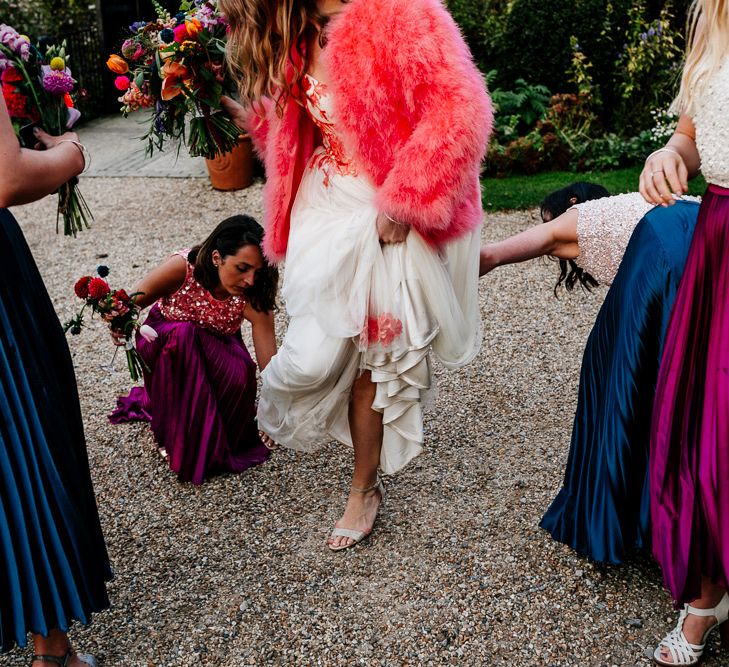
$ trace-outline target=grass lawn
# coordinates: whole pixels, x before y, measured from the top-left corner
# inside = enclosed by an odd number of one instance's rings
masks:
[[[633,191],[637,191],[639,175],[642,169],[641,165],[607,172],[545,172],[529,176],[513,176],[502,178],[482,178],[483,203],[486,210],[491,211],[514,209],[524,209],[537,207],[543,198],[551,192],[566,186],[575,181],[585,181],[601,184],[613,194]],[[706,187],[703,177],[699,176],[689,183],[690,195],[702,195]]]

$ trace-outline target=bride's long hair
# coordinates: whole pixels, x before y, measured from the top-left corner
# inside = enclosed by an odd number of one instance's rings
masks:
[[[219,7],[230,25],[226,53],[229,69],[238,85],[242,103],[254,106],[264,97],[275,99],[280,114],[288,98],[296,88],[300,88],[307,64],[303,48],[305,42],[321,32],[326,23],[326,18],[318,11],[316,0],[219,0]],[[298,60],[291,56],[298,52]]]
[[[693,0],[689,13],[687,37],[687,53],[678,95],[672,107],[679,112],[692,115],[695,104],[711,75],[715,73],[729,53],[729,0]]]

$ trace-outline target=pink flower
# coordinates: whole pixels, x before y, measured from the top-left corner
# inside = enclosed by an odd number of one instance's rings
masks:
[[[115,87],[120,91],[126,91],[130,86],[130,81],[128,77],[124,76],[119,76],[115,78],[114,83]]]
[[[362,348],[380,343],[385,348],[389,347],[396,338],[401,335],[403,329],[401,320],[397,319],[392,313],[382,313],[378,318],[368,317],[367,321],[360,334],[360,347]]]
[[[49,66],[43,65],[41,68],[43,73],[42,82],[43,88],[48,92],[52,94],[61,96],[73,90],[74,81],[68,68],[60,71],[52,70]]]
[[[402,322],[390,313],[382,313],[378,319],[378,339],[383,347],[389,347],[396,338],[402,334]]]
[[[67,115],[66,128],[71,129],[76,122],[81,116],[81,113],[77,109],[72,107],[67,107]]]
[[[146,341],[151,343],[158,338],[158,334],[155,329],[148,325],[145,324],[139,327],[139,333]]]
[[[181,43],[190,38],[186,25],[184,23],[179,25],[174,28],[174,41],[181,44]]]
[[[144,48],[138,43],[132,40],[128,39],[123,42],[121,49],[121,52],[124,57],[129,60],[134,61],[141,57],[144,52]]]

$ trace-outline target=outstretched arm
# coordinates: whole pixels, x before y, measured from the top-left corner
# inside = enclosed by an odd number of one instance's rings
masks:
[[[570,209],[550,222],[540,224],[499,242],[483,245],[480,252],[480,264],[479,275],[482,276],[498,266],[525,261],[540,256],[549,255],[564,259],[575,259],[579,254],[579,249],[576,229],[578,216],[578,210]]]
[[[160,265],[151,271],[137,284],[131,293],[138,293],[134,301],[142,310],[156,302],[159,298],[172,294],[180,288],[184,281],[187,269],[185,259],[178,254],[167,259]],[[115,345],[120,346],[125,345],[125,336],[118,331],[111,330],[111,336]]]
[[[274,315],[272,311],[265,313],[257,311],[251,307],[247,307],[244,318],[252,324],[252,335],[255,350],[256,360],[260,370],[264,369],[275,354],[277,349],[275,335]]]

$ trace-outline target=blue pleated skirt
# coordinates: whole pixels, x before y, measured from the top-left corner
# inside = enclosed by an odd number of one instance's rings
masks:
[[[54,628],[66,631],[74,620],[88,624],[91,614],[109,606],[105,583],[112,575],[101,529],[89,469],[75,378],[71,357],[59,322],[22,232],[10,213],[0,209],[0,651],[8,651],[16,644],[25,647],[29,631],[45,635]]]
[[[619,564],[634,552],[650,546],[650,518],[648,478],[651,414],[666,327],[688,252],[700,205],[693,202],[678,202],[670,207],[653,209],[638,224],[631,238],[615,279],[607,294],[587,342],[581,369],[577,407],[563,486],[540,523],[557,540],[598,562]]]

